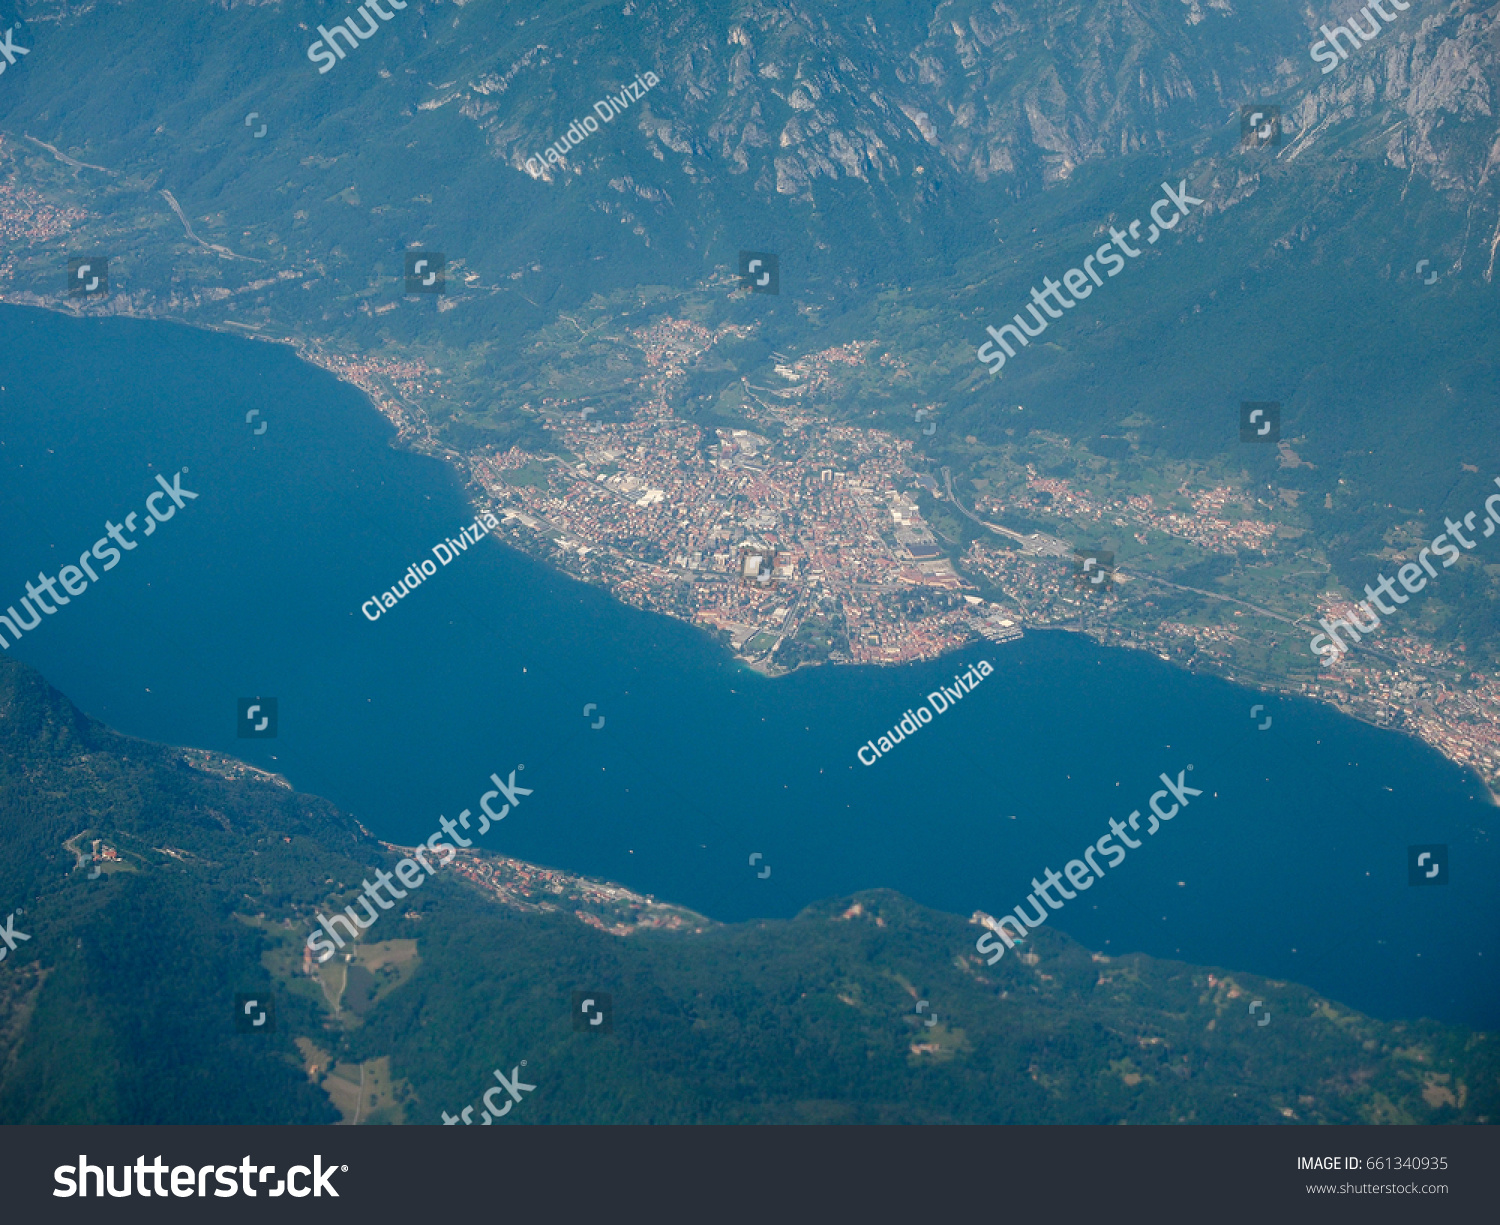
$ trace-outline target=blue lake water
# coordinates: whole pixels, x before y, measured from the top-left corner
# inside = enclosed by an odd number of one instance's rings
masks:
[[[183,466],[182,486],[200,494],[91,587],[10,648],[90,714],[133,736],[229,752],[336,802],[383,838],[411,843],[477,802],[495,771],[534,790],[481,844],[509,855],[610,879],[725,920],[791,915],[812,900],[882,886],[951,912],[1004,911],[1024,902],[1032,877],[1062,867],[1191,762],[1188,781],[1205,793],[1050,921],[1093,949],[1150,954],[1297,980],[1379,1017],[1425,1016],[1491,1027],[1500,1022],[1500,858],[1493,835],[1497,815],[1478,781],[1418,743],[1299,700],[1270,697],[1066,634],[1041,634],[906,668],[813,668],[771,682],[745,669],[690,626],[634,611],[489,539],[471,548],[373,624],[358,609],[474,515],[444,464],[392,448],[393,431],[360,394],[280,347],[148,321],[69,317],[0,306],[0,611],[41,571],[56,574]],[[996,670],[979,688],[872,767],[854,754],[964,665],[986,657]],[[1417,889],[1407,883],[1407,845],[1448,844],[1452,883]],[[277,739],[237,739],[236,700],[253,695],[279,699]],[[1248,715],[1257,701],[1274,717],[1264,733]]]

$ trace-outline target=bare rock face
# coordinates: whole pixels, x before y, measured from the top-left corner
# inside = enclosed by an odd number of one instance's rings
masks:
[[[664,68],[664,91],[621,120],[645,134],[653,155],[697,179],[744,175],[752,192],[814,201],[820,186],[853,179],[874,189],[907,180],[907,190],[945,174],[1027,195],[1071,176],[1083,164],[1117,156],[1193,148],[1201,156],[1207,139],[1237,126],[1240,105],[1266,101],[1282,107],[1288,140],[1383,157],[1449,192],[1491,192],[1497,155],[1492,100],[1500,6],[1480,0],[1392,9],[1394,20],[1325,76],[1309,54],[1323,24],[1343,24],[1339,0],[1091,0],[1063,6],[1052,0],[1014,0],[898,6],[879,16],[801,0],[775,5],[749,0],[725,14],[681,0],[658,0],[630,7],[624,45],[617,30],[580,30],[577,49],[517,44],[515,61],[470,84],[463,112],[487,129],[494,150],[515,165],[573,117],[560,114],[502,121],[490,99],[520,73],[557,74],[566,60],[638,58]]]
[[[1481,15],[1478,4],[1461,4],[1420,18],[1414,7],[1318,81],[1296,109],[1297,126],[1314,132],[1338,122],[1376,121],[1379,129],[1369,134],[1369,148],[1381,151],[1393,164],[1425,176],[1443,190],[1473,191],[1493,174],[1493,82],[1500,53],[1500,7]]]
[[[1500,212],[1500,138],[1495,122],[1497,66],[1500,62],[1500,5],[1457,0],[1446,7],[1421,11],[1415,4],[1380,29],[1380,33],[1316,81],[1294,110],[1291,126],[1297,133],[1297,149],[1316,146],[1322,153],[1381,158],[1449,196],[1453,206],[1467,213],[1469,237],[1482,239],[1485,280],[1491,280],[1500,228],[1496,223]]]
[[[1249,88],[1197,65],[1235,36],[1232,10],[1220,4],[1213,15],[1166,0],[1139,0],[1135,3],[1093,3],[1061,13],[1048,3],[936,6],[924,24],[829,14],[815,7],[745,5],[739,10],[722,52],[706,32],[692,54],[705,126],[722,157],[747,172],[750,149],[772,147],[775,191],[809,197],[819,178],[877,181],[943,169],[980,181],[1011,179],[1019,192],[1067,178],[1084,160],[1166,146],[1217,125]],[[1239,56],[1246,79],[1272,79],[1302,41],[1302,27],[1289,8],[1283,47],[1268,44],[1259,58]]]

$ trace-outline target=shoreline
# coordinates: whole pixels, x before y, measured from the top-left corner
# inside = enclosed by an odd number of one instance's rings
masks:
[[[29,292],[15,293],[0,291],[0,305],[30,307],[81,319],[103,315],[174,324],[213,333],[290,346],[300,360],[339,379],[363,394],[373,410],[397,431],[391,445],[450,464],[464,489],[466,499],[479,518],[494,514],[502,527],[519,521],[523,512],[476,496],[476,482],[468,453],[457,451],[435,440],[422,409],[354,380],[336,364],[321,341],[290,335],[268,335],[250,325],[230,321],[205,323],[139,308],[127,302],[124,309],[99,312],[79,310],[67,300],[53,301]],[[1162,654],[1163,641],[1137,645],[1109,640],[1107,627],[1101,640],[1096,626],[1028,624],[1015,612],[1016,624],[1031,634],[1051,629],[1090,635],[1102,646],[1150,650],[1165,661],[1200,675],[1212,676],[1254,691],[1307,698],[1290,684],[1248,683],[1218,670],[1184,664]],[[973,630],[966,641],[926,658],[896,661],[866,660],[802,660],[789,669],[763,659],[748,659],[725,644],[719,643],[739,665],[772,681],[793,674],[804,667],[865,665],[883,667],[929,661],[988,641]],[[1476,764],[1452,755],[1443,747],[1409,728],[1388,726],[1321,696],[1309,698],[1380,730],[1398,732],[1427,745],[1452,765],[1475,775],[1492,807],[1500,808],[1500,776],[1492,782]],[[571,579],[603,587],[617,602],[678,621],[717,641],[716,636],[691,618],[652,608],[641,608],[621,599],[609,582],[591,581],[560,565],[542,549],[534,552],[501,534],[497,527],[484,533]],[[290,788],[282,777],[246,765],[247,769]]]

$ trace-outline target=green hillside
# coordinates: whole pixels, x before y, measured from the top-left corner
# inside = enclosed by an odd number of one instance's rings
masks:
[[[458,1115],[524,1060],[525,1091],[505,1122],[1485,1122],[1500,1108],[1500,1062],[1490,1037],[1428,1022],[1377,1023],[1299,986],[1138,956],[1101,957],[1044,928],[1030,948],[989,969],[974,952],[975,925],[882,891],[820,903],[791,920],[720,926],[668,907],[663,928],[580,922],[570,901],[548,913],[527,902],[504,905],[448,871],[375,926],[353,962],[330,961],[316,978],[302,973],[301,948],[314,909],[332,910],[358,881],[397,858],[324,803],[263,779],[233,778],[234,763],[126,739],[87,719],[29,669],[0,659],[0,906],[30,938],[0,966],[0,1123],[433,1122]],[[574,1032],[572,991],[613,995],[613,1033]],[[234,994],[275,999],[275,1033],[236,1033]],[[63,843],[91,852],[95,839],[119,855],[95,876]],[[1260,1026],[1248,1000],[1261,999],[1273,1022]]]

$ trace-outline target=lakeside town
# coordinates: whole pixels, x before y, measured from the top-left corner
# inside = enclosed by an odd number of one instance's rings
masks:
[[[623,937],[642,929],[701,933],[715,922],[682,907],[661,903],[617,885],[489,853],[457,848],[457,858],[449,865],[451,870],[503,905],[525,912],[572,912],[576,919],[609,934]]]
[[[551,444],[544,449],[458,452],[438,440],[430,410],[462,407],[466,397],[440,365],[388,347],[379,355],[343,352],[332,341],[273,331],[266,321],[196,322],[293,346],[303,358],[359,388],[395,427],[400,444],[447,459],[469,480],[474,500],[501,517],[500,538],[638,607],[689,621],[716,636],[750,666],[771,675],[819,663],[902,663],[930,659],[982,638],[1003,644],[1028,630],[1067,629],[1266,689],[1304,694],[1372,723],[1406,731],[1500,786],[1500,674],[1475,672],[1455,649],[1387,628],[1328,667],[1252,668],[1244,657],[1262,642],[1307,636],[1317,617],[1338,615],[1348,596],[1328,590],[1291,613],[1169,582],[1153,574],[1146,558],[1122,559],[1103,592],[1079,589],[1075,540],[1050,533],[1122,532],[1145,551],[1164,538],[1213,557],[1276,552],[1284,532],[1264,507],[1220,480],[1115,498],[1027,463],[1005,489],[979,493],[970,510],[924,466],[913,440],[887,430],[834,422],[820,407],[844,377],[869,365],[895,383],[906,373],[903,361],[870,341],[849,342],[798,357],[778,356],[762,382],[740,379],[740,423],[705,429],[678,414],[687,369],[712,346],[753,330],[660,315],[622,339],[645,363],[626,414],[604,421],[585,398],[539,396],[526,406],[539,417]],[[0,233],[31,248],[67,236],[92,216],[20,182],[15,174],[0,186]],[[117,295],[99,310],[178,320],[258,296],[282,283],[309,288],[321,274],[311,268],[256,279],[233,289],[191,291],[154,304],[142,294]],[[984,528],[967,546],[937,533],[921,506],[951,508]],[[1150,593],[1171,589],[1205,598],[1192,612],[1157,616]],[[912,404],[913,436],[930,432],[942,418],[941,404]],[[6,288],[2,300],[71,311],[70,302]],[[15,256],[5,256],[0,282],[15,284]],[[217,771],[240,769],[202,757],[191,764]],[[1295,512],[1297,492],[1285,489],[1281,499]],[[1300,462],[1282,443],[1283,466]],[[393,310],[361,301],[364,314]]]
[[[1229,485],[1181,486],[1170,499],[1141,494],[1107,498],[1025,464],[1022,485],[1005,496],[980,495],[972,513],[932,476],[918,471],[913,442],[886,431],[827,422],[808,406],[820,388],[871,355],[870,344],[847,344],[776,365],[777,386],[745,385],[744,413],[757,428],[704,430],[671,414],[672,383],[687,363],[719,337],[699,324],[665,319],[636,335],[651,369],[637,414],[606,423],[562,400],[539,404],[558,446],[549,456],[519,450],[463,456],[476,498],[503,519],[501,536],[638,607],[691,621],[716,634],[746,663],[771,675],[811,663],[901,663],[933,658],[977,640],[1007,641],[1030,629],[1066,629],[1260,687],[1312,696],[1373,724],[1406,731],[1476,771],[1493,788],[1500,779],[1500,676],[1456,678],[1466,670],[1461,653],[1390,631],[1320,669],[1309,652],[1304,679],[1248,674],[1235,648],[1260,638],[1307,640],[1318,617],[1336,614],[1342,597],[1328,591],[1313,612],[1296,617],[1192,588],[1224,615],[1207,619],[1153,616],[1148,592],[1175,587],[1135,564],[1115,570],[1104,594],[1079,587],[1076,548],[1057,535],[1008,529],[1006,516],[1063,518],[1078,532],[1108,525],[1145,546],[1166,537],[1211,554],[1273,553],[1287,530]],[[918,506],[923,495],[991,529],[962,551],[939,539]]]

